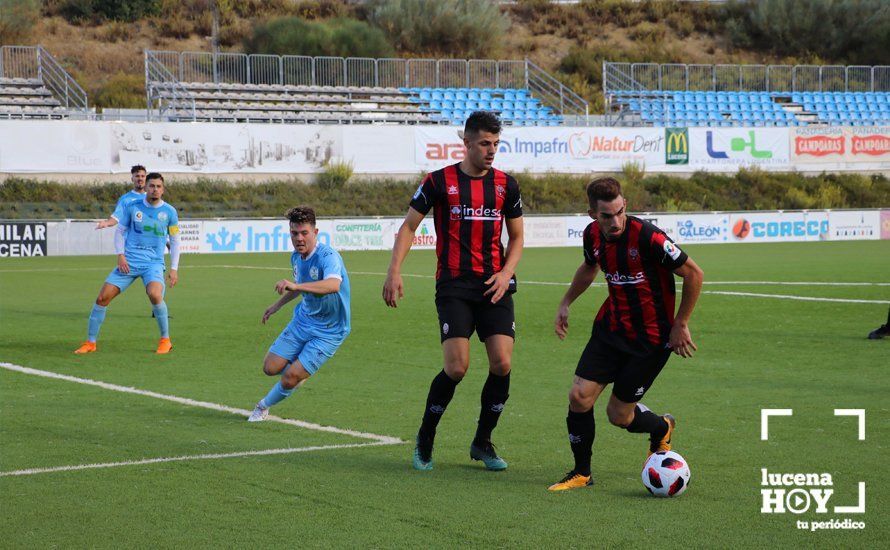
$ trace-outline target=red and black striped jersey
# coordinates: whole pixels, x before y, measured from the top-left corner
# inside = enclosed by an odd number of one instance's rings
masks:
[[[668,343],[675,313],[675,285],[673,271],[685,263],[689,257],[674,244],[664,232],[651,223],[633,216],[627,216],[625,231],[614,241],[606,240],[596,220],[588,225],[583,236],[584,259],[589,266],[598,265],[603,273],[608,287],[609,295],[597,314],[594,324],[594,331],[616,337],[631,350],[643,350],[663,349]]]
[[[522,216],[522,206],[519,185],[513,177],[499,170],[492,168],[481,178],[470,177],[461,171],[458,163],[433,172],[426,176],[411,200],[410,207],[425,215],[433,208],[436,235],[437,269],[436,275],[437,287],[446,282],[454,282],[455,286],[463,286],[474,289],[482,289],[480,282],[501,270],[504,264],[504,249],[501,238],[504,218],[516,218]]]

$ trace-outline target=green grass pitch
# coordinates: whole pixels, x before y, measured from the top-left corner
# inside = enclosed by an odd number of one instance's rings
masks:
[[[545,489],[572,466],[565,428],[567,392],[592,319],[606,292],[601,280],[572,306],[570,337],[562,343],[552,333],[556,306],[582,256],[579,249],[528,249],[521,263],[511,397],[493,440],[511,468],[501,473],[488,472],[468,458],[486,368],[482,344],[473,340],[470,368],[440,426],[432,472],[412,471],[410,457],[428,386],[441,364],[433,292],[434,253],[414,250],[405,263],[407,294],[397,311],[385,308],[380,296],[388,252],[345,252],[352,283],[353,331],[335,357],[297,393],[272,411],[282,417],[402,439],[403,444],[342,448],[370,440],[276,423],[250,424],[230,413],[0,369],[0,471],[307,447],[322,449],[297,453],[194,460],[0,477],[0,547],[458,547],[880,547],[890,533],[887,463],[890,427],[890,341],[867,341],[865,335],[886,320],[890,288],[890,241],[871,242],[684,246],[705,271],[706,283],[690,327],[699,350],[693,359],[672,358],[647,396],[646,405],[678,417],[674,446],[691,463],[692,483],[680,499],[653,499],[638,479],[647,440],[607,424],[604,399],[596,406],[595,487],[553,495]],[[288,254],[183,256],[179,285],[168,292],[174,352],[156,357],[157,328],[139,283],[110,306],[95,355],[71,354],[85,335],[87,314],[113,257],[3,259],[0,263],[0,362],[248,410],[275,382],[261,373],[262,356],[291,315],[289,307],[261,326],[262,311],[275,300],[274,282],[289,275]],[[867,483],[865,514],[760,514],[760,468],[775,472],[829,472],[835,484],[830,505],[855,506],[859,480]],[[796,520],[821,521],[835,518],[865,521],[866,529],[811,532],[797,529]],[[793,417],[772,419],[769,442],[760,440],[761,408],[793,408]],[[833,408],[866,409],[866,440],[857,440],[856,418],[833,416]],[[829,302],[712,294],[726,291],[855,300]],[[762,285],[760,281],[862,282],[886,285]]]

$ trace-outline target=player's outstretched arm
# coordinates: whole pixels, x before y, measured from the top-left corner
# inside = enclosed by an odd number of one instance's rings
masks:
[[[417,229],[425,215],[410,207],[408,212],[396,236],[390,264],[384,284],[382,294],[385,303],[391,307],[397,307],[397,300],[403,297],[404,293],[401,272],[401,266],[410,249]]]
[[[265,324],[271,316],[281,309],[285,305],[297,297],[302,293],[298,290],[292,290],[284,293],[281,298],[266,309],[262,317],[262,324]],[[285,280],[284,280],[284,282],[290,282]],[[278,286],[276,283],[276,290]],[[280,284],[283,281],[279,281]]]
[[[112,216],[105,220],[103,220],[97,223],[95,229],[103,229],[108,227],[112,227],[118,224],[118,220]]]
[[[284,280],[280,282],[276,289],[281,294],[286,291],[295,291],[317,295],[325,295],[339,292],[341,284],[341,279],[333,277],[329,277],[320,281],[316,281],[304,283],[296,283]],[[281,283],[285,283],[283,286]]]
[[[683,285],[681,299],[669,340],[671,347],[675,353],[683,357],[692,357],[693,353],[697,348],[691,338],[688,323],[702,288],[703,280],[703,270],[689,257],[684,265],[674,270],[675,274],[683,278]]]
[[[521,258],[524,246],[524,233],[523,218],[520,216],[515,218],[506,218],[505,220],[508,236],[508,244],[505,253],[505,259],[503,269],[488,279],[485,284],[490,286],[484,293],[485,296],[491,294],[491,303],[497,303],[504,295],[508,291],[510,281],[515,274],[515,270]]]
[[[567,334],[569,325],[568,321],[570,305],[591,286],[599,270],[598,265],[593,265],[583,262],[576,271],[574,275],[571,283],[559,305],[555,321],[555,332],[560,339],[564,339]]]

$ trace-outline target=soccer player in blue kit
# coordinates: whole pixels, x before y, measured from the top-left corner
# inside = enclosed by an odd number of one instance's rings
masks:
[[[140,165],[135,165],[131,167],[131,180],[134,188],[120,197],[111,216],[107,219],[97,223],[96,229],[102,229],[108,227],[112,227],[118,224],[124,208],[135,202],[139,202],[145,198],[145,189],[147,172],[144,166]]]
[[[270,376],[280,375],[280,379],[256,405],[247,421],[256,422],[267,419],[271,407],[289,396],[333,355],[350,332],[350,285],[346,269],[340,254],[328,245],[318,242],[315,211],[307,207],[296,207],[287,212],[291,239],[295,251],[291,257],[294,281],[283,279],[276,283],[275,291],[282,296],[264,312],[262,319],[263,324],[284,305],[302,295],[302,301],[295,307],[292,319],[269,349],[264,361],[263,372]]]
[[[165,267],[164,252],[169,237],[171,261],[170,269],[167,273],[167,280],[172,288],[178,282],[179,241],[178,215],[176,209],[162,200],[164,189],[163,175],[151,172],[146,179],[146,196],[141,202],[133,202],[121,209],[118,227],[115,236],[115,249],[118,255],[118,267],[111,272],[101,288],[88,320],[88,338],[74,353],[81,354],[96,352],[98,334],[105,317],[107,307],[114,298],[129,287],[137,278],[141,277],[160,331],[161,338],[157,348],[159,354],[169,353],[173,348],[169,336],[169,324],[167,307],[164,301],[165,281],[164,277]]]

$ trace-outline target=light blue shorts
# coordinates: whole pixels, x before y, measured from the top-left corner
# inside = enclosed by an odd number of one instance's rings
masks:
[[[119,288],[121,292],[125,291],[136,279],[141,277],[144,285],[147,287],[150,282],[158,282],[164,285],[164,266],[159,264],[151,264],[142,266],[130,265],[130,274],[123,274],[116,268],[110,273],[105,282]]]
[[[300,326],[295,327],[289,324],[282,332],[269,349],[270,352],[290,362],[297,359],[310,375],[314,375],[317,371],[336,351],[346,337],[344,336],[331,335],[314,333],[307,329]]]

